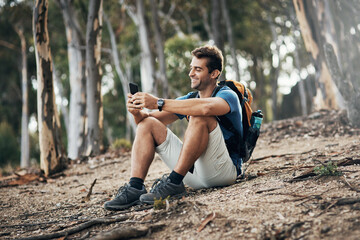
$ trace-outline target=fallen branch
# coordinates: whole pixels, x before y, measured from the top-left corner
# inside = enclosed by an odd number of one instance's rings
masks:
[[[37,226],[50,225],[60,222],[58,221],[52,221],[50,222],[33,223],[26,223],[11,225],[0,225],[0,229],[3,228],[17,228],[32,227]]]
[[[93,225],[102,224],[109,224],[117,222],[125,221],[130,217],[126,216],[120,216],[122,217],[114,218],[104,218],[94,219],[90,221],[84,223],[72,228],[66,229],[62,231],[50,234],[45,234],[37,236],[33,236],[25,238],[21,238],[21,240],[37,240],[48,239],[59,238],[64,236],[68,236],[81,231],[88,228],[92,227]]]
[[[158,225],[145,226],[141,226],[136,228],[134,227],[125,227],[117,228],[114,230],[104,233],[102,233],[93,238],[93,240],[101,240],[120,239],[124,239],[135,238],[144,236],[153,231],[157,231],[165,226],[165,224],[156,224]]]
[[[270,155],[258,158],[252,159],[252,161],[259,161],[269,158],[275,158],[289,156],[298,155],[307,154],[314,151],[317,151],[317,149],[313,149],[306,152],[296,153],[290,153],[275,155]]]
[[[347,205],[354,204],[360,202],[360,198],[340,198],[342,199],[338,199],[335,204],[335,205],[339,206],[343,205]]]
[[[309,177],[316,176],[316,175],[314,172],[315,167],[312,167],[312,168],[298,176],[297,176],[287,182],[301,181],[304,180],[304,179]],[[360,164],[360,159],[346,158],[338,161],[334,161],[334,162],[336,165],[337,166],[345,166],[357,164]]]

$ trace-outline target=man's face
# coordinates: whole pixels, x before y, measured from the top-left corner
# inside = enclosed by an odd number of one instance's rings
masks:
[[[193,57],[190,65],[190,69],[189,76],[191,80],[191,88],[195,89],[200,91],[206,89],[206,88],[211,82],[210,74],[208,69],[206,65],[207,63],[207,58],[203,58],[199,59],[200,58]]]

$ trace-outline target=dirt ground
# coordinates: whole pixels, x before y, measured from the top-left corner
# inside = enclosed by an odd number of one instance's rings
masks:
[[[245,164],[245,177],[231,186],[195,191],[187,187],[187,195],[181,199],[170,201],[157,209],[147,206],[139,206],[120,212],[111,212],[103,209],[103,204],[115,194],[118,187],[128,181],[130,174],[130,154],[110,152],[98,157],[72,163],[67,170],[52,178],[46,178],[35,175],[21,173],[0,179],[0,239],[92,239],[117,239],[138,237],[142,239],[360,239],[360,129],[350,128],[345,112],[327,111],[323,110],[307,116],[274,122],[263,126],[261,135],[251,161]],[[154,180],[170,172],[157,156],[152,165],[145,183],[149,191]],[[336,164],[340,176],[322,176],[314,174],[314,167],[326,165],[330,163]],[[27,175],[32,182],[23,184]],[[90,187],[96,178],[90,195]]]

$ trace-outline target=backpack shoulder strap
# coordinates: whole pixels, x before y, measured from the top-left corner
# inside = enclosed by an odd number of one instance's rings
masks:
[[[189,99],[193,98],[197,98],[199,93],[196,91],[192,92],[191,92],[189,96]]]

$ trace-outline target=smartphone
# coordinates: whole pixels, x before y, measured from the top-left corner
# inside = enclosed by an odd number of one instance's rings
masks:
[[[134,83],[129,83],[130,93],[133,95],[139,91],[138,89],[138,85]]]

